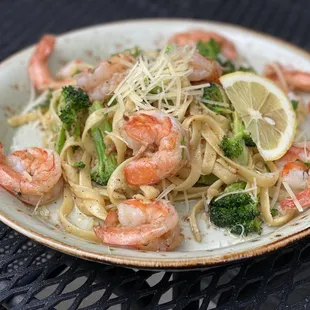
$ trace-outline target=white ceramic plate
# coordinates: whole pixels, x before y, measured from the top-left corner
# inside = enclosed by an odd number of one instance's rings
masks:
[[[305,212],[286,225],[277,229],[265,227],[261,236],[243,240],[232,237],[225,231],[213,228],[207,228],[206,223],[201,220],[200,225],[203,232],[203,239],[201,243],[196,243],[193,239],[187,222],[181,222],[185,239],[181,247],[173,252],[161,253],[140,251],[106,246],[102,244],[96,244],[76,237],[65,232],[58,221],[57,210],[57,203],[49,206],[50,214],[49,219],[44,221],[32,214],[33,208],[27,207],[0,187],[0,220],[21,233],[39,242],[63,252],[87,259],[130,266],[149,268],[195,268],[257,255],[276,249],[305,236],[310,234],[310,212]],[[168,37],[174,33],[192,28],[201,28],[218,32],[234,41],[240,53],[244,55],[259,73],[266,62],[275,60],[289,64],[294,64],[294,67],[310,71],[310,55],[303,51],[289,44],[269,36],[234,26],[210,22],[202,22],[187,20],[161,20],[152,20],[128,21],[97,26],[72,32],[58,37],[56,48],[50,60],[50,65],[54,72],[65,62],[78,57],[94,64],[113,53],[138,45],[145,49],[151,49],[162,47],[166,42]],[[9,153],[16,143],[20,148],[40,145],[40,134],[39,130],[30,125],[14,130],[6,124],[7,117],[19,112],[27,102],[30,94],[30,87],[27,75],[27,64],[34,47],[31,47],[11,57],[0,65],[0,138]],[[186,212],[183,205],[177,205],[181,214]]]

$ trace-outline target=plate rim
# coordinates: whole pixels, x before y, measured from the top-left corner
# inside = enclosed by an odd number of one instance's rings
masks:
[[[214,255],[210,257],[188,258],[172,259],[174,258],[139,258],[103,253],[99,253],[79,248],[54,239],[30,229],[24,227],[20,225],[13,219],[0,210],[0,220],[13,229],[39,243],[66,254],[93,261],[119,265],[125,267],[138,267],[154,269],[180,269],[201,268],[248,258],[262,255],[286,246],[287,245],[310,235],[310,227],[280,239],[252,249],[235,252],[223,255]],[[229,29],[235,29],[251,35],[272,41],[297,53],[310,60],[310,53],[306,50],[286,41],[268,34],[241,26],[223,22],[216,21],[182,18],[142,18],[138,19],[130,19],[101,23],[64,32],[56,35],[57,37],[69,35],[83,31],[100,27],[107,27],[115,25],[155,23],[163,23],[188,22],[195,24],[217,26]],[[4,59],[0,64],[0,68],[13,58],[33,48],[35,45],[28,46]]]

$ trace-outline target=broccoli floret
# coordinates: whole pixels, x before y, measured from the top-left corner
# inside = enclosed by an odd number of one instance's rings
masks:
[[[279,213],[280,212],[276,209],[274,208],[270,210],[270,212],[272,216],[272,217],[276,217]]]
[[[79,88],[75,88],[71,85],[63,88],[61,93],[60,102],[61,108],[59,117],[65,126],[67,130],[70,130],[72,125],[78,123],[78,113],[82,112],[89,108],[91,104],[88,96],[83,90]]]
[[[250,141],[250,136],[245,133],[245,127],[242,122],[242,121],[238,116],[236,112],[234,112],[233,115],[232,131],[233,135],[232,137],[224,136],[221,141],[220,146],[223,151],[225,156],[229,158],[234,158],[238,159],[238,162],[242,164],[247,164],[248,156],[248,151],[246,147],[246,143],[251,146],[255,145],[254,141]]]
[[[216,226],[230,229],[232,233],[241,234],[243,230],[245,235],[252,233],[256,233],[260,234],[262,230],[261,225],[261,221],[259,217],[260,213],[257,207],[257,203],[252,197],[249,193],[236,193],[229,195],[225,196],[217,200],[215,199],[211,201],[210,206],[210,219]],[[229,188],[242,188],[241,183],[236,183],[239,184]]]
[[[244,134],[243,138],[246,146],[249,147],[256,147],[256,145],[254,141],[253,140],[250,135],[246,134]]]
[[[262,230],[261,224],[262,226],[262,220],[259,218],[257,217],[253,220],[252,220],[240,225],[236,225],[230,229],[231,233],[239,235],[241,235],[244,230],[244,234],[247,235],[250,233],[256,233],[261,234]]]
[[[84,162],[80,161],[76,161],[78,162],[74,162],[72,165],[72,167],[82,169],[86,167],[84,166],[86,166]]]
[[[65,134],[65,130],[69,131],[73,135],[77,137],[81,135],[81,126],[79,116],[81,112],[85,111],[89,108],[91,104],[88,96],[83,90],[79,88],[75,88],[71,85],[69,86],[63,87],[60,97],[59,102],[60,108],[60,112],[59,117],[62,122],[62,126],[59,133],[58,137],[56,141],[56,150],[59,154],[62,149],[66,139]]]
[[[216,60],[221,50],[219,45],[214,39],[210,39],[208,42],[200,41],[197,43],[196,47],[198,51],[201,55],[209,58],[213,60]]]
[[[242,136],[241,135],[237,135],[232,138],[230,138],[226,136],[223,137],[221,142],[220,145],[226,157],[231,158],[235,158],[241,155],[243,148],[241,141],[242,140]]]
[[[224,61],[218,60],[221,65],[224,69],[222,74],[224,75],[230,73],[238,71],[247,72],[251,72],[255,73],[255,70],[251,67],[246,67],[242,66],[238,67],[231,61]]]
[[[236,158],[240,156],[241,155],[245,145],[243,140],[244,132],[244,127],[241,121],[236,112],[234,112],[233,115],[233,120],[232,129],[233,135],[232,137],[224,136],[220,144],[220,146],[222,149],[225,155],[229,158]]]
[[[106,185],[111,175],[116,168],[117,164],[116,158],[114,154],[106,154],[106,147],[104,143],[105,132],[112,132],[112,124],[110,120],[106,117],[99,125],[95,126],[91,129],[91,133],[94,140],[96,151],[98,157],[98,161],[96,165],[91,172],[91,179],[95,182],[100,185]],[[90,113],[91,113],[104,107],[99,101],[95,101],[90,109]]]
[[[209,87],[205,87],[203,90],[203,99],[212,101],[217,102],[225,102],[223,92],[218,84],[214,83],[211,83]],[[203,104],[209,108],[211,110],[218,114],[225,114],[232,113],[232,111],[228,108],[216,104],[206,103],[208,102],[203,102]]]
[[[225,188],[224,193],[227,193],[237,191],[244,190],[246,186],[246,183],[244,182],[236,182],[238,183],[234,183],[229,185]]]

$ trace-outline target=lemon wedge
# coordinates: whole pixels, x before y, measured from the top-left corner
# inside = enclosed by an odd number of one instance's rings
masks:
[[[253,140],[256,144],[259,152],[265,161],[273,161],[282,157],[290,147],[293,142],[296,130],[296,115],[289,99],[283,91],[272,82],[265,78],[252,73],[244,72],[234,72],[221,77],[220,81],[224,88],[236,111],[243,121],[247,132],[250,133]]]

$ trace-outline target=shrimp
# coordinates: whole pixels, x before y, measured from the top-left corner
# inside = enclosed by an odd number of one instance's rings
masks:
[[[186,140],[185,133],[181,125],[175,118],[160,111],[139,111],[121,124],[120,132],[125,141],[128,143],[129,148],[133,149],[133,152],[136,158],[130,162],[125,167],[124,172],[127,183],[131,185],[149,185],[157,183],[161,180],[176,173],[186,162],[184,155],[184,147],[186,147]]]
[[[223,69],[215,60],[212,60],[205,57],[196,52],[195,52],[192,57],[191,62],[190,60],[189,64],[193,71],[192,72],[189,76],[189,80],[192,82],[196,82],[200,81],[211,82],[218,81],[218,80],[222,73]]]
[[[297,143],[291,147],[287,153],[279,160],[275,163],[280,167],[282,167],[282,174],[283,182],[286,182],[296,194],[296,197],[302,207],[306,207],[310,206],[310,174],[309,167],[303,162],[308,162],[310,157],[310,144]],[[292,199],[290,198],[286,198],[280,201],[280,208],[285,209],[295,209],[296,207]]]
[[[42,91],[50,88],[55,89],[60,88],[71,83],[71,80],[66,80],[58,81],[54,80],[51,74],[47,64],[48,57],[50,56],[53,51],[55,43],[55,36],[51,35],[44,35],[40,40],[36,47],[36,48],[30,59],[28,67],[28,72],[31,82],[33,83],[37,90]]]
[[[40,148],[28,148],[24,150],[16,151],[6,157],[4,156],[2,144],[0,142],[0,185],[19,199],[24,202],[31,205],[45,204],[54,200],[59,197],[63,188],[63,183],[60,156],[57,153],[51,150]]]
[[[183,238],[180,232],[178,214],[169,201],[164,200],[154,201],[150,203],[144,203],[141,201],[133,199],[120,203],[117,207],[117,212],[113,210],[110,211],[102,227],[98,226],[93,228],[96,234],[104,243],[114,245],[131,246],[140,249],[158,251],[167,251],[172,250],[179,246]]]
[[[128,69],[132,66],[135,61],[133,57],[121,54],[112,56],[108,59],[104,60],[94,71],[90,70],[86,72],[81,73],[75,76],[77,81],[77,85],[83,89],[94,100],[103,100],[107,98],[116,88],[119,84],[124,78],[128,72]]]
[[[200,41],[207,42],[211,39],[215,40],[221,47],[221,51],[226,58],[232,60],[236,59],[237,55],[236,49],[233,43],[224,37],[214,32],[201,30],[202,29],[195,29],[182,33],[178,33],[172,36],[169,41],[170,44],[183,45],[188,45],[192,46],[196,45]]]
[[[288,92],[291,90],[298,90],[308,92],[310,92],[310,73],[296,70],[289,70],[280,64],[276,63],[274,64],[270,64],[265,67],[264,73],[266,77],[273,81],[279,86],[286,92]]]

